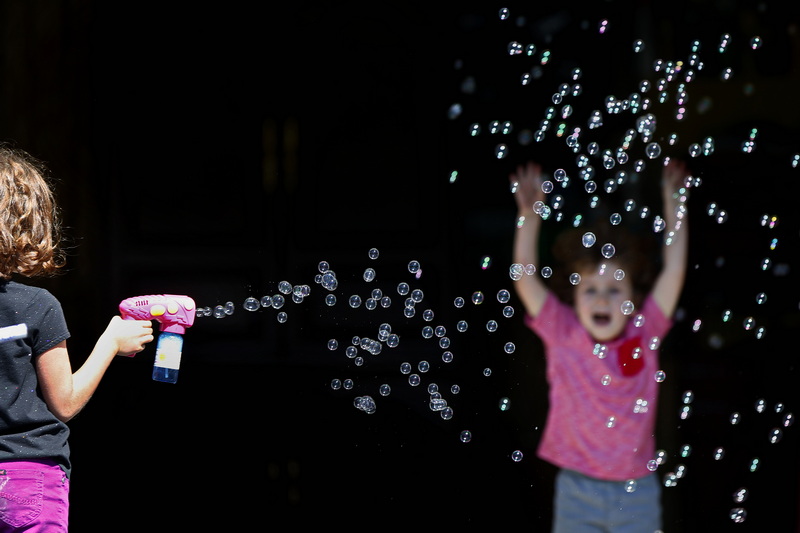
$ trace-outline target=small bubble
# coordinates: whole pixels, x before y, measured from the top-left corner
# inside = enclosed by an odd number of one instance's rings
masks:
[[[516,450],[512,452],[511,457],[514,462],[520,462],[523,458],[523,454],[520,450]]]
[[[620,309],[623,314],[627,316],[628,315],[632,314],[635,308],[634,303],[630,300],[625,300],[621,305]]]
[[[506,411],[510,409],[510,400],[506,397],[504,397],[499,400],[499,402],[498,406],[501,411]]]
[[[653,159],[658,158],[661,154],[661,149],[660,145],[656,142],[651,142],[645,147],[645,152],[648,158]]]
[[[733,523],[742,523],[746,520],[747,513],[745,509],[740,507],[731,509],[729,516]]]
[[[766,407],[766,402],[764,399],[761,399],[757,400],[755,405],[755,409],[757,413],[762,413],[765,411]]]
[[[460,432],[459,438],[462,443],[467,443],[471,441],[472,439],[472,435],[471,431],[467,430],[464,430]]]

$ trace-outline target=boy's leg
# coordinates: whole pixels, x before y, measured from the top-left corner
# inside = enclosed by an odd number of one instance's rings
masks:
[[[603,525],[607,511],[607,497],[603,492],[603,482],[599,482],[571,470],[561,469],[556,476],[552,533],[595,533],[604,531]]]

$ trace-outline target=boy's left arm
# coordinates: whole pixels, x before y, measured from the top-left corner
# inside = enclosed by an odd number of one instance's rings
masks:
[[[662,196],[664,205],[663,214],[665,224],[662,248],[662,268],[653,287],[653,298],[666,317],[671,317],[677,306],[685,280],[688,258],[688,212],[686,208],[686,202],[688,193],[685,180],[689,175],[683,162],[676,160],[670,160],[668,164],[664,166],[662,174]]]

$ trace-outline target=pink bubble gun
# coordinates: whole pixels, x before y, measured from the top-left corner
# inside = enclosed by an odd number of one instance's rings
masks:
[[[150,320],[157,320],[160,324],[160,332],[157,345],[152,377],[153,380],[170,383],[176,383],[178,375],[183,345],[183,335],[188,327],[193,325],[196,313],[194,300],[190,296],[180,295],[163,294],[132,297],[122,301],[119,306],[120,313],[123,319]]]

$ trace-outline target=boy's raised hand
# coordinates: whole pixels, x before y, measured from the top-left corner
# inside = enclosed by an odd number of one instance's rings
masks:
[[[533,162],[529,162],[524,165],[519,165],[515,172],[511,173],[509,178],[519,212],[528,212],[533,211],[534,204],[538,201],[544,201],[546,195],[542,190],[542,170],[540,164]]]

